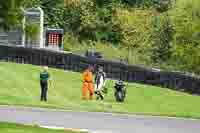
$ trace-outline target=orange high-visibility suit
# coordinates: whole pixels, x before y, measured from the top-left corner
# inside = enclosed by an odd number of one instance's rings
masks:
[[[92,80],[93,82],[93,77],[92,73],[88,68],[83,74],[83,81],[82,94],[82,98],[85,99],[86,99],[87,91],[89,91],[90,97],[91,101],[92,100],[94,93],[94,88],[93,84]]]

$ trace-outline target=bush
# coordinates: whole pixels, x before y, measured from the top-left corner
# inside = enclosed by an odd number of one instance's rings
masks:
[[[186,1],[178,0],[176,4],[176,8],[170,11],[170,13],[172,20],[174,24],[176,33],[174,37],[174,50],[172,59],[171,63],[177,68],[182,71],[200,73],[199,64],[200,66],[200,53],[199,55],[200,47],[200,17],[198,16],[198,12],[200,12],[199,8],[196,8],[200,5],[198,0],[190,0]]]
[[[172,50],[172,45],[174,33],[174,28],[171,21],[169,16],[166,14],[158,16],[155,17],[154,26],[152,36],[152,60],[156,63],[162,63],[168,61],[166,60],[170,60],[171,55],[173,51]]]
[[[69,51],[73,50],[73,47],[80,46],[80,44],[78,40],[76,40],[78,39],[74,37],[73,34],[67,33],[65,33],[64,38],[64,49],[65,51]]]
[[[32,41],[36,40],[38,37],[39,32],[40,28],[38,24],[31,23],[27,23],[25,26],[25,33],[28,39],[30,39]]]

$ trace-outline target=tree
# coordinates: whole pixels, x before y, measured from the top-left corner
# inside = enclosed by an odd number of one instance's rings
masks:
[[[138,58],[138,54],[141,54],[141,56],[148,47],[148,44],[150,36],[151,23],[150,19],[152,15],[152,13],[145,10],[136,10],[138,9],[128,10],[123,8],[119,9],[121,8],[117,9],[115,14],[113,17],[113,23],[116,27],[115,31],[119,34],[120,47],[125,48],[128,50],[128,54],[127,56],[129,63],[133,63],[133,60],[135,63],[136,55]],[[135,54],[136,52],[137,54],[137,55]]]
[[[65,5],[65,12],[64,14],[65,26],[64,26],[66,31],[73,33],[80,41],[85,40],[92,39],[90,40],[95,40],[95,34],[94,32],[96,28],[96,15],[94,9],[95,11],[95,6],[92,0],[85,1],[79,0],[71,0],[73,1],[68,1]]]
[[[78,34],[78,30],[80,26],[81,22],[81,5],[82,5],[80,1],[76,1],[74,2],[73,0],[69,1],[67,0],[67,2],[65,4],[64,19],[64,27],[65,31],[74,33],[74,35],[77,35]]]
[[[25,33],[27,37],[28,41],[28,45],[31,44],[36,40],[37,40],[38,36],[38,35],[40,28],[38,25],[38,24],[31,23],[27,23],[25,27]]]
[[[48,25],[48,27],[60,28],[64,28],[64,8],[65,10],[64,5],[64,0],[41,0],[41,6],[45,13],[44,16],[45,14],[45,25]]]
[[[0,1],[0,19],[1,19],[0,23],[0,27],[1,27],[5,30],[7,30],[12,26],[17,24],[22,18],[22,12],[20,8],[21,8],[24,2],[24,0],[8,0],[6,1]]]
[[[80,41],[86,40],[99,41],[106,41],[116,43],[116,39],[118,38],[115,33],[112,29],[112,1],[106,1],[107,4],[101,1],[97,0],[90,0],[86,1],[78,0],[73,0],[66,3],[65,16],[64,14],[65,22],[65,27],[66,31],[68,31],[72,32],[78,37]]]
[[[7,1],[1,0],[0,3],[0,28],[1,26],[4,30],[8,30],[12,27],[18,25],[16,24],[21,24],[21,23],[23,16],[22,8],[31,7],[33,7],[35,5],[39,5],[39,0],[30,0],[32,1],[26,0],[5,0]]]
[[[111,4],[113,0],[93,0],[96,5],[96,6],[101,7],[99,8],[107,7]]]
[[[153,5],[154,0],[121,0],[121,4],[122,3],[131,7],[144,8],[148,7],[147,8],[154,6]]]
[[[169,10],[170,6],[171,8],[172,0],[153,0],[154,8],[156,8],[157,11],[161,13],[163,12],[167,12],[165,11]]]
[[[174,26],[175,33],[174,40],[174,44],[175,46],[174,51],[172,55],[172,59],[171,63],[179,69],[179,70],[191,72],[200,73],[199,64],[200,66],[200,53],[199,55],[200,47],[200,17],[199,15],[200,11],[200,7],[199,9],[200,4],[199,0],[186,0],[188,1],[177,0],[176,7],[176,8],[169,12],[172,19],[172,21],[175,25]]]
[[[167,14],[162,16],[157,16],[155,19],[154,23],[154,27],[152,35],[152,51],[153,49],[152,58],[153,62],[158,63],[167,62],[165,61],[169,60],[172,54],[172,45],[174,34],[174,28],[170,20],[168,15]]]

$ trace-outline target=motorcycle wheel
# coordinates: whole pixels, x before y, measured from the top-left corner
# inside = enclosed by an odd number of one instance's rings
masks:
[[[119,102],[123,102],[124,100],[123,93],[121,92],[117,92],[115,93],[116,101]]]

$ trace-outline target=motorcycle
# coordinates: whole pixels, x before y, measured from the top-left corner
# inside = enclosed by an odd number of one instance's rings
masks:
[[[124,83],[122,83],[124,82],[120,80],[116,82],[114,87],[115,89],[115,97],[117,102],[124,102],[126,95],[126,87]]]

